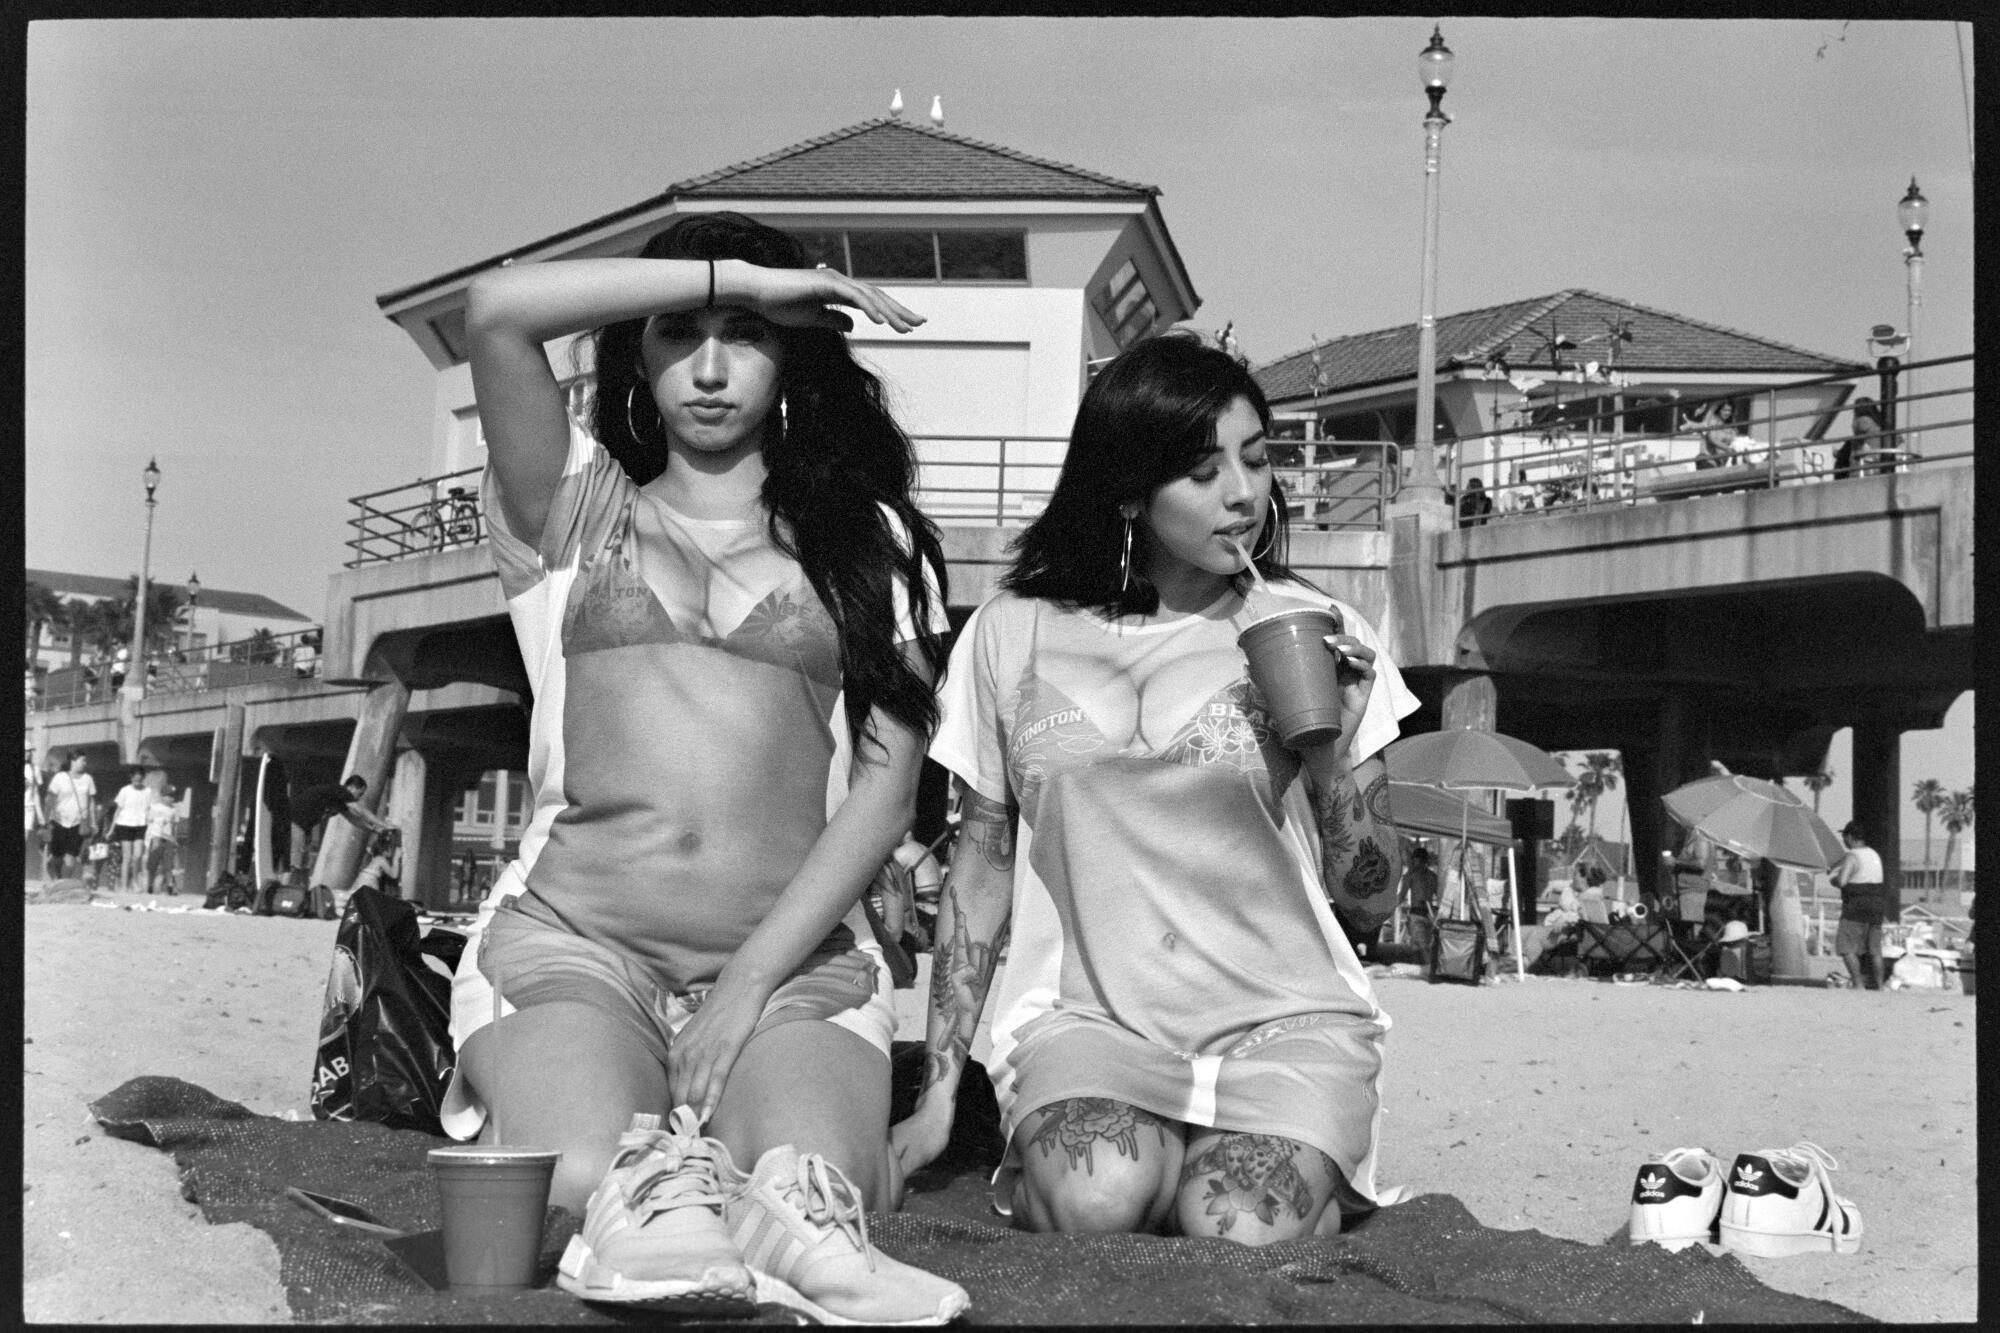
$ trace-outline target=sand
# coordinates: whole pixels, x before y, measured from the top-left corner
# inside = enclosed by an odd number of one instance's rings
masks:
[[[1457,1195],[1483,1223],[1598,1243],[1623,1232],[1634,1172],[1647,1153],[1692,1144],[1723,1153],[1816,1140],[1840,1160],[1835,1186],[1859,1205],[1867,1232],[1861,1253],[1744,1261],[1767,1284],[1893,1321],[1969,1321],[1977,1314],[1974,998],[1952,991],[1861,992],[1761,987],[1735,994],[1530,977],[1473,989],[1391,977],[1377,983],[1392,1020],[1380,1180]],[[73,905],[25,908],[24,1143],[24,1312],[31,1322],[263,1323],[288,1321],[275,1244],[249,1225],[211,1226],[179,1194],[174,1162],[165,1153],[104,1136],[85,1104],[139,1074],[174,1075],[264,1114],[303,1113],[334,924]],[[919,1036],[922,979],[903,999],[905,1037]],[[102,895],[100,901],[145,904],[144,895]]]

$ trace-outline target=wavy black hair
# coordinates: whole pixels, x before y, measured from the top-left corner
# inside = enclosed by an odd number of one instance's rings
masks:
[[[1104,367],[1082,395],[1060,477],[1043,513],[1012,542],[1013,561],[1000,584],[1016,594],[1099,611],[1109,617],[1150,614],[1158,609],[1158,590],[1141,574],[1150,537],[1144,522],[1131,524],[1132,555],[1129,580],[1120,585],[1127,526],[1120,509],[1129,503],[1144,506],[1157,489],[1190,473],[1215,446],[1216,420],[1238,399],[1249,401],[1267,431],[1272,418],[1266,398],[1245,365],[1187,332],[1171,331],[1136,342]],[[1275,478],[1262,549],[1250,552],[1256,569],[1265,578],[1303,582],[1284,564],[1288,548],[1283,490]]]
[[[844,335],[835,330],[772,325],[782,348],[779,389],[786,407],[782,424],[775,411],[765,422],[763,452],[767,473],[761,492],[772,542],[799,563],[838,629],[846,714],[855,743],[877,742],[869,715],[876,706],[926,738],[939,720],[935,693],[897,649],[891,574],[902,575],[923,658],[937,678],[946,664],[942,638],[927,631],[934,604],[925,570],[932,571],[940,599],[945,595],[946,575],[939,533],[910,499],[916,464],[911,443],[888,411],[881,382],[852,357]],[[587,413],[592,433],[636,484],[644,485],[665,470],[669,456],[667,436],[644,372],[641,348],[645,319],[609,323],[592,334],[596,381]],[[640,258],[739,260],[770,268],[809,268],[800,244],[783,232],[733,211],[686,216],[647,241]]]

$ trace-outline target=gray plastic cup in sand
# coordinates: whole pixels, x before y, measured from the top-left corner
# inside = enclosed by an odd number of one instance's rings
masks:
[[[535,1280],[545,1214],[558,1151],[512,1146],[464,1144],[431,1149],[426,1156],[441,1199],[447,1277],[452,1290],[476,1294],[528,1289]]]
[[[1239,635],[1238,644],[1248,660],[1250,677],[1264,697],[1271,721],[1282,743],[1291,746],[1318,744],[1339,738],[1341,713],[1337,657],[1324,642],[1326,636],[1341,632],[1341,620],[1331,609],[1300,607],[1270,614],[1252,623]]]

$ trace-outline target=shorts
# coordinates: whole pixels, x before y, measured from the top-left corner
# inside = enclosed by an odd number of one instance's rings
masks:
[[[1022,1151],[1017,1129],[1035,1110],[1076,1097],[1106,1097],[1194,1127],[1279,1136],[1320,1149],[1338,1169],[1337,1190],[1343,1213],[1365,1212],[1384,1200],[1374,1181],[1381,1108],[1380,1094],[1385,1028],[1378,1020],[1337,1012],[1298,1015],[1259,1025],[1218,1055],[1199,1057],[1169,1050],[1105,1018],[1077,1010],[1056,1009],[1026,1024],[1009,1059],[1017,1071],[1013,1102],[1004,1127],[1010,1143],[995,1182],[995,1199],[1004,1203]]]
[[[84,852],[84,835],[81,826],[67,826],[52,822],[49,826],[48,851],[51,857],[81,857]]]
[[[142,841],[145,835],[145,825],[129,825],[113,824],[109,840],[115,843],[138,842]]]
[[[1858,920],[1843,917],[1839,922],[1834,943],[1834,952],[1839,955],[1851,954],[1877,956],[1881,955],[1881,923]]]
[[[451,1034],[456,1049],[494,1016],[493,973],[501,975],[503,1012],[556,1002],[581,1002],[626,1028],[664,1068],[671,1039],[696,1013],[711,986],[671,992],[634,957],[530,916],[510,900],[501,902],[464,954],[454,977]],[[752,1036],[791,1021],[824,1020],[855,1033],[888,1056],[895,1028],[891,978],[879,955],[851,948],[809,955],[792,978],[774,990]],[[472,1138],[485,1119],[485,1109],[463,1078],[455,1071],[440,1116],[445,1131],[455,1138]]]

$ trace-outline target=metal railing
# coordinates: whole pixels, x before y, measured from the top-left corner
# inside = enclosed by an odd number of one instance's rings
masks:
[[[358,513],[348,521],[354,534],[344,543],[353,554],[343,564],[347,568],[474,545],[486,539],[485,525],[476,482],[482,468],[471,468],[351,498]]]
[[[1624,435],[1569,426],[1515,427],[1457,439],[1450,447],[1449,479],[1464,526],[1798,484],[1813,484],[1902,471],[1973,456],[1971,353],[1900,367],[1906,383],[1911,370],[1927,371],[1923,383],[1949,378],[1954,383],[1891,399],[1903,422],[1837,436],[1823,433],[1825,420],[1849,410],[1852,402],[1779,411],[1780,398],[1798,391],[1837,385],[1872,390],[1882,379],[1878,372],[1827,376],[1701,398],[1632,404],[1626,414],[1671,410],[1677,428],[1663,433]],[[1714,407],[1749,399],[1753,408],[1741,423],[1687,422],[1695,411],[1710,418]],[[1474,477],[1490,500],[1490,512],[1470,513],[1464,499]],[[1482,445],[1480,461],[1467,462],[1473,445]],[[1599,420],[1613,414],[1595,405]]]
[[[147,695],[190,693],[254,683],[316,678],[319,673],[320,629],[308,629],[258,636],[183,649],[159,650],[147,663]],[[28,709],[55,709],[106,703],[118,697],[107,667],[78,666],[51,670],[38,680],[28,699]]]

